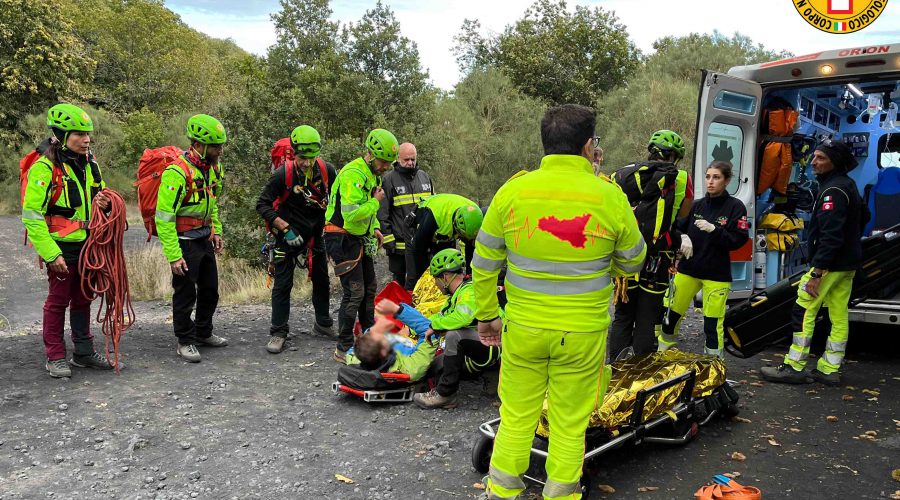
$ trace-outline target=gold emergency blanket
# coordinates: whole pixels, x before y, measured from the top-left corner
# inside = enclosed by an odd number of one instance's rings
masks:
[[[427,269],[417,282],[413,292],[413,298],[412,303],[413,307],[425,316],[428,317],[440,312],[447,300],[447,296],[441,293],[429,272]],[[414,340],[417,339],[416,332],[411,331],[405,324],[398,334],[409,337]],[[381,316],[376,312],[376,318]]]
[[[429,317],[440,312],[447,300],[447,296],[441,293],[429,271],[427,269],[417,282],[413,291],[413,306],[417,310],[424,316]]]
[[[693,393],[694,398],[707,396],[715,389],[725,383],[725,365],[723,361],[711,356],[670,349],[666,351],[631,358],[627,360],[613,363],[611,380],[601,406],[591,414],[589,426],[613,430],[629,422],[633,412],[636,396],[639,391],[656,385],[688,372],[692,369],[696,371],[696,380]],[[683,385],[679,384],[648,398],[645,403],[644,420],[650,420],[673,409]],[[549,436],[549,424],[547,420],[547,403],[546,399],[536,434],[545,437]]]

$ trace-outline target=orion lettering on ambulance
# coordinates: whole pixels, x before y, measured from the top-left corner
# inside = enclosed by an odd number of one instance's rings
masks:
[[[838,57],[843,57],[861,55],[883,53],[889,53],[891,46],[889,45],[887,46],[874,46],[862,48],[846,49],[839,51]]]

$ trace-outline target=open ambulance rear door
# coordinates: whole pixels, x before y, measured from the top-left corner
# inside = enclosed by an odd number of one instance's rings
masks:
[[[732,253],[732,299],[745,298],[752,294],[753,276],[753,235],[755,231],[755,218],[756,152],[758,141],[762,92],[760,84],[721,73],[703,70],[700,85],[694,157],[694,175],[695,198],[705,196],[705,167],[715,159],[732,162],[734,175],[728,187],[728,192],[743,202],[747,208],[751,239],[744,247]]]

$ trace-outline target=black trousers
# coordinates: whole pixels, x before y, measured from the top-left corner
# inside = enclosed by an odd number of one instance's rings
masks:
[[[657,324],[661,324],[664,311],[663,302],[664,294],[648,292],[639,286],[628,289],[628,303],[620,302],[616,304],[614,317],[609,330],[609,349],[610,359],[614,360],[627,347],[632,346],[636,355],[644,354],[656,351],[657,345],[655,328]]]
[[[188,269],[184,276],[172,275],[173,296],[172,300],[174,333],[182,345],[195,344],[197,338],[207,338],[212,335],[213,326],[212,319],[219,300],[217,263],[212,244],[207,238],[191,240],[180,239],[179,244]],[[191,314],[196,304],[196,312],[193,320]]]
[[[473,329],[467,328],[447,332],[445,338],[445,346],[443,354],[437,357],[433,363],[432,370],[438,381],[436,388],[439,395],[447,397],[455,394],[459,388],[460,379],[474,379],[481,373],[499,364],[500,356],[499,348],[486,346],[480,342],[477,332]]]
[[[374,302],[377,286],[373,259],[363,252],[358,262],[351,270],[340,276],[342,288],[342,297],[338,318],[339,330],[338,349],[347,352],[354,344],[354,335],[353,330],[357,317],[363,330],[374,325]],[[325,242],[328,254],[335,263],[339,263],[355,259],[359,256],[364,242],[361,237],[337,233],[326,233]]]
[[[272,306],[270,334],[274,336],[286,337],[289,332],[290,303],[291,293],[294,284],[294,274],[298,258],[308,261],[308,255],[305,251],[306,247],[291,247],[281,240],[276,247],[274,262],[275,270],[274,283],[271,296]],[[330,327],[333,323],[330,313],[330,289],[324,240],[322,236],[313,237],[312,255],[311,276],[313,289],[312,294],[312,301],[315,313],[315,322],[324,327]]]
[[[414,257],[411,251],[398,252],[396,251],[388,254],[388,266],[389,270],[392,274],[392,279],[401,285],[406,289],[410,291],[414,289],[416,283],[412,271],[415,267]]]

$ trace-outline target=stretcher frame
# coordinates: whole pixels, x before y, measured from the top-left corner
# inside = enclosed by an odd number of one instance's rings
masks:
[[[396,389],[374,390],[357,389],[341,383],[337,381],[332,383],[332,392],[335,394],[344,393],[353,395],[361,398],[368,403],[403,403],[412,401],[417,382],[412,382],[407,374],[391,373],[380,373],[384,379],[400,384],[405,383],[409,385]]]
[[[705,425],[718,415],[733,416],[738,414],[736,407],[737,393],[728,396],[734,398],[727,405],[710,409],[705,407],[705,412],[698,411],[708,398],[719,397],[719,393],[726,385],[733,392],[731,388],[736,383],[726,380],[725,384],[714,389],[710,395],[694,399],[692,395],[696,380],[696,370],[690,371],[640,391],[636,394],[635,405],[626,431],[598,446],[590,449],[586,442],[585,464],[593,458],[628,444],[654,443],[672,445],[684,445],[699,434],[699,427]],[[472,464],[479,473],[487,473],[494,440],[501,420],[499,417],[481,424],[478,429],[481,435],[473,448]],[[650,419],[645,419],[643,415],[647,400],[653,395],[680,384],[684,384],[671,411]],[[673,429],[683,429],[671,437],[651,435],[651,431],[666,425],[673,425]],[[586,498],[590,490],[590,475],[582,474],[582,498]],[[530,455],[546,459],[548,455],[547,451],[532,446]],[[525,475],[526,479],[539,484],[546,483],[538,478]],[[588,437],[592,429],[588,428]]]

